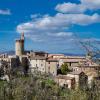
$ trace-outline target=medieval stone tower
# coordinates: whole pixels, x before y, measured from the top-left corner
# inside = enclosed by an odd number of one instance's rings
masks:
[[[15,54],[18,56],[20,56],[24,54],[24,33],[22,33],[21,36],[21,38],[16,40],[15,45]]]

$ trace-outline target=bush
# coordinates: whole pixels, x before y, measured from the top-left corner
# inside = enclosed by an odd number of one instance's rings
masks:
[[[61,70],[61,74],[66,75],[64,74],[68,74],[66,73],[70,71],[68,67],[67,63],[66,63],[62,64],[62,65],[60,69]]]

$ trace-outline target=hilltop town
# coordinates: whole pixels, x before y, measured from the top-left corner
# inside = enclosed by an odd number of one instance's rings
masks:
[[[9,81],[9,76],[6,75],[5,70],[6,72],[6,67],[10,68],[9,69],[14,71],[19,70],[21,74],[25,75],[29,74],[33,74],[33,75],[37,73],[46,74],[48,74],[58,85],[62,87],[66,87],[70,89],[75,89],[82,85],[85,86],[89,85],[90,88],[92,83],[92,82],[94,78],[98,77],[98,69],[99,65],[91,60],[89,56],[67,56],[63,54],[50,54],[46,52],[32,51],[25,51],[24,46],[25,41],[24,34],[23,32],[21,35],[21,38],[16,40],[15,43],[15,55],[11,55],[3,54],[0,55],[0,67],[4,66],[3,67],[4,71],[4,75],[3,73],[0,78],[3,80],[5,80]]]

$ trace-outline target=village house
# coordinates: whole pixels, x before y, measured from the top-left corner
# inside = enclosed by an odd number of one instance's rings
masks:
[[[82,67],[73,67],[71,68],[73,72],[74,71],[81,71],[85,73],[88,77],[88,85],[91,86],[91,84],[94,78],[97,77],[97,71],[95,67],[87,66],[89,67],[85,66],[80,66]]]
[[[29,67],[32,73],[34,73],[34,71],[39,71],[45,73],[46,71],[46,58],[45,57],[41,57],[37,56],[39,57],[31,57],[30,60],[30,66]]]
[[[87,86],[88,84],[88,77],[84,72],[80,71],[75,71],[68,73],[67,76],[75,78],[75,83],[76,83],[75,87],[77,88],[81,86],[82,87],[83,86]]]
[[[86,61],[85,57],[72,56],[65,56],[67,57],[63,57],[59,59],[59,65],[60,67],[63,63],[67,63],[69,67],[74,66],[78,66],[83,65]]]
[[[18,57],[14,55],[10,56],[5,55],[0,58],[1,63],[2,61],[6,63],[3,65],[7,64],[9,67],[14,69],[14,68],[18,67],[18,63],[19,63],[18,61]]]
[[[57,72],[58,60],[49,58],[41,57],[32,57],[30,60],[30,69],[33,74],[35,71],[41,71],[39,72],[50,74],[54,76],[57,75]]]
[[[48,58],[46,62],[46,73],[48,73],[54,76],[58,75],[57,74],[57,70],[59,65],[58,63],[58,60],[53,58]]]
[[[75,78],[64,75],[59,75],[55,77],[55,81],[59,86],[71,89],[75,89]]]

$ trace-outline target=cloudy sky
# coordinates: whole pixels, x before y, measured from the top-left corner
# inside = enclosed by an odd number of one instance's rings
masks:
[[[92,42],[95,46],[99,47],[100,41],[100,0],[0,0],[0,51],[3,51],[14,50],[14,45],[16,37],[17,38],[19,38],[21,32],[24,32],[25,34],[26,39],[25,44],[25,48],[28,50],[38,50],[50,52],[55,53],[80,53],[85,53],[85,49],[80,45],[79,41]]]

